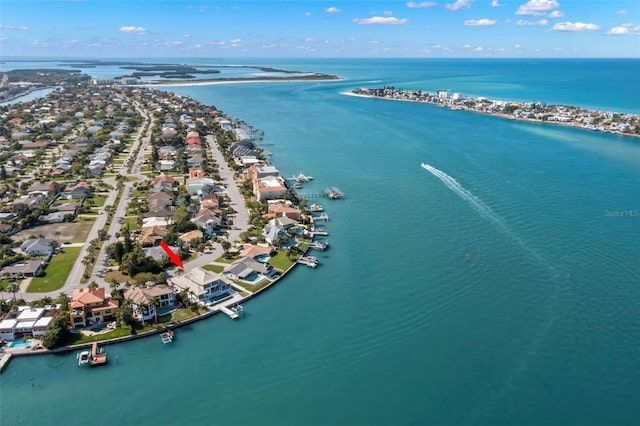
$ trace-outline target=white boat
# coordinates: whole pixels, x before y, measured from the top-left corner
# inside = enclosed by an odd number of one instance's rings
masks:
[[[315,203],[310,205],[309,210],[312,212],[323,212],[324,210],[324,208],[322,204],[318,203]]]
[[[86,350],[77,354],[78,366],[81,366],[89,363],[91,355],[91,351]]]
[[[327,249],[329,245],[328,241],[314,241],[309,244],[309,246],[310,248],[318,250],[325,250]]]
[[[174,336],[174,332],[171,330],[167,330],[167,331],[161,334],[161,339],[164,344],[171,343],[173,340]]]

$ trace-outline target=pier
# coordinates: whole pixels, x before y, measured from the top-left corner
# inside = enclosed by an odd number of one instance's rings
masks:
[[[313,216],[313,219],[316,220],[329,221],[329,217],[328,214],[324,213],[321,214],[317,216]]]
[[[97,342],[93,342],[90,361],[89,362],[91,366],[93,366],[102,365],[107,363],[107,352],[101,352],[103,351],[98,349],[98,344]]]
[[[4,370],[9,363],[12,357],[12,354],[10,353],[3,353],[0,357],[0,373]]]
[[[220,306],[220,311],[224,313],[230,317],[232,319],[236,319],[239,317],[238,313],[227,307],[223,306],[221,308]]]

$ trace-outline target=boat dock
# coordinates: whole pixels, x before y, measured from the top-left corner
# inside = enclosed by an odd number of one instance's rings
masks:
[[[9,363],[12,357],[12,354],[10,353],[3,353],[0,357],[0,372],[2,372],[6,367]]]
[[[99,350],[97,341],[96,343],[95,341],[92,346],[91,357],[90,361],[89,361],[91,366],[102,365],[107,363],[107,354],[106,352],[102,352],[102,350]]]
[[[309,256],[304,256],[295,261],[299,264],[301,264],[312,268],[316,268],[319,262],[316,258]]]
[[[314,221],[315,220],[318,220],[329,221],[329,217],[328,214],[324,213],[321,214],[317,216],[313,216]]]
[[[329,235],[327,231],[321,230],[317,230],[315,231],[311,231],[310,234],[312,237],[317,236],[327,236]]]
[[[239,317],[238,313],[227,307],[223,306],[221,308],[220,306],[220,311],[224,313],[230,317],[232,319],[236,319]]]

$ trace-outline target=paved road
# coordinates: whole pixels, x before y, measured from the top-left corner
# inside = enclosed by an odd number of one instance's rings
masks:
[[[33,293],[27,293],[26,288],[22,289],[24,298],[27,301],[39,299],[48,296],[54,298],[62,292],[72,295],[73,289],[86,287],[86,284],[79,284],[85,269],[82,260],[86,255],[89,242],[98,237],[99,230],[103,229],[106,223],[108,215],[104,213],[98,215],[83,244],[79,255],[63,287],[53,292]],[[145,178],[139,172],[144,156],[144,149],[148,143],[151,133],[151,117],[137,103],[133,102],[139,113],[144,117],[145,121],[139,128],[128,156],[118,172],[125,176],[130,175],[125,165],[134,160],[133,168],[139,181]],[[106,249],[107,245],[115,241],[115,232],[119,231],[120,225],[115,218],[122,217],[129,199],[127,195],[127,189],[133,186],[133,182],[126,182],[124,194],[115,210],[114,217],[109,228],[110,240],[103,245],[97,259],[91,276],[88,281],[95,281],[102,286],[108,285],[103,278],[98,276],[101,266],[107,263]],[[117,195],[117,183],[115,177],[110,177],[102,179],[114,189],[110,191],[104,204],[113,206]],[[134,159],[133,154],[141,143],[142,145],[138,156]],[[142,134],[146,123],[148,128],[146,134]]]
[[[245,205],[245,202],[234,179],[234,172],[228,165],[214,137],[208,134],[206,140],[213,158],[217,163],[221,181],[226,187],[226,192],[229,197],[231,205],[236,212],[233,218],[233,228],[229,232],[227,239],[232,245],[240,241],[239,235],[247,230],[249,226],[249,213]],[[184,265],[186,270],[197,267],[201,267],[210,263],[222,256],[224,252],[220,244],[215,244],[213,251],[209,253],[202,253],[195,259]]]
[[[213,158],[218,165],[221,181],[225,186],[231,205],[236,212],[233,218],[233,227],[228,234],[227,239],[232,245],[240,241],[240,234],[249,228],[249,213],[245,205],[244,200],[234,179],[234,172],[228,165],[213,136],[207,135],[206,140]],[[94,281],[99,285],[106,287],[109,293],[109,284],[104,280],[103,271],[107,270],[108,258],[105,250],[108,245],[116,242],[115,233],[120,232],[121,226],[120,218],[124,218],[134,182],[126,181],[124,185],[124,191],[117,206],[113,210],[113,219],[108,230],[109,238],[103,245],[95,263],[89,282]],[[79,283],[86,267],[81,262],[87,252],[88,242],[97,237],[98,231],[104,227],[107,217],[106,213],[98,216],[76,261],[63,287],[56,291],[45,293],[27,293],[23,290],[24,299],[28,301],[39,299],[46,296],[56,298],[61,291],[71,295],[74,288],[82,288],[87,286]],[[147,132],[142,136],[143,123],[140,127],[129,156],[120,169],[120,173],[126,176],[135,176],[139,182],[147,178],[140,173],[146,148],[149,142],[151,134],[151,118],[141,106],[134,102],[135,106],[149,124]],[[207,265],[223,255],[223,250],[220,244],[216,244],[213,250],[207,253],[199,253],[197,257],[184,265],[186,270]],[[117,184],[114,177],[103,179],[115,188],[110,192],[105,205],[113,205],[117,194]],[[125,164],[133,161],[132,169],[133,173],[129,173]],[[140,145],[136,158],[131,158]],[[170,277],[175,272],[169,271]]]

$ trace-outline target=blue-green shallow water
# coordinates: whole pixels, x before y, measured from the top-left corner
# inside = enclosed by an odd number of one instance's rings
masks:
[[[348,195],[345,201],[324,202],[329,216],[330,250],[316,254],[322,264],[316,269],[299,269],[265,294],[246,304],[247,318],[234,322],[221,316],[178,330],[174,345],[163,345],[157,337],[108,348],[112,362],[108,367],[90,370],[76,368],[75,354],[14,360],[0,379],[1,424],[84,424],[90,415],[93,424],[231,424],[378,425],[468,424],[505,425],[632,425],[638,423],[640,390],[640,217],[609,217],[605,211],[640,210],[640,141],[566,128],[514,122],[430,106],[349,97],[339,93],[379,74],[387,85],[404,78],[390,63],[337,61],[320,70],[348,76],[346,82],[257,84],[174,88],[264,130],[276,165],[285,177],[301,171],[317,179],[304,190],[336,185]],[[481,65],[467,70],[488,85],[515,78],[510,70]],[[589,105],[639,111],[638,103],[610,101],[594,79]],[[449,186],[419,165],[424,161],[458,181]],[[549,72],[571,78],[571,62],[549,62]],[[564,103],[573,104],[582,92],[566,85],[557,95]],[[429,85],[430,73],[413,68],[406,70],[419,85]],[[637,77],[617,82],[619,90],[638,84]],[[608,62],[592,74],[610,73]],[[524,99],[536,91],[525,87]]]

